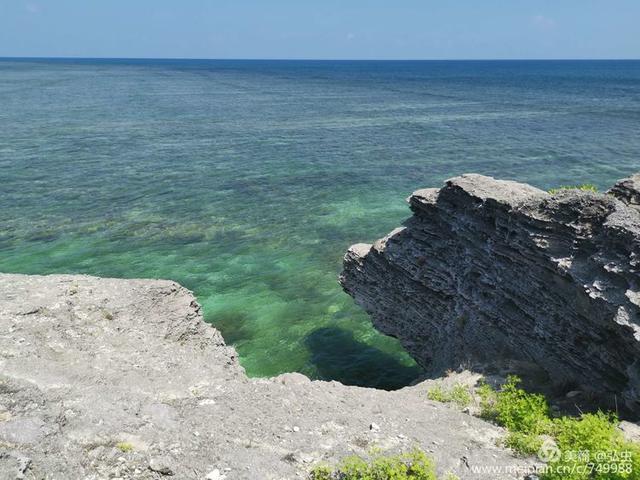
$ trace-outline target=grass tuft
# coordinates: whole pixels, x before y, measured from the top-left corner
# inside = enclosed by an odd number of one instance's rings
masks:
[[[473,397],[470,388],[460,383],[457,383],[449,389],[444,389],[442,386],[438,385],[430,389],[427,393],[427,397],[431,400],[446,403],[453,403],[463,408],[471,404]]]
[[[594,184],[590,184],[586,184],[576,185],[570,186],[572,185],[564,185],[554,188],[549,189],[548,191],[550,194],[554,194],[564,190],[576,190],[592,192],[598,192],[598,188]]]
[[[437,480],[433,463],[425,453],[418,449],[414,449],[413,451],[393,456],[376,456],[369,462],[358,456],[346,457],[338,467],[334,468],[324,465],[317,466],[310,473],[310,480]]]
[[[117,449],[124,453],[128,453],[133,451],[134,449],[134,445],[128,442],[119,442],[115,445]]]
[[[543,395],[529,393],[518,387],[520,380],[517,376],[509,376],[499,392],[493,392],[490,387],[482,387],[481,398],[481,416],[487,419],[493,420],[505,427],[510,431],[515,432],[540,435],[548,432],[550,426],[549,411],[549,406]]]
[[[505,427],[509,431],[504,444],[518,453],[527,455],[538,454],[539,458],[546,462],[546,467],[540,476],[541,480],[640,480],[640,446],[624,439],[618,427],[618,418],[614,415],[601,412],[573,417],[551,418],[547,402],[542,395],[528,393],[519,387],[520,379],[513,376],[508,378],[506,383],[497,391],[486,385],[482,385],[478,390],[481,400],[481,416]]]

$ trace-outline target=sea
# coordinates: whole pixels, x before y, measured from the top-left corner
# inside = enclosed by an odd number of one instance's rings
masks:
[[[375,332],[367,315],[341,289],[337,280],[344,252],[354,242],[373,242],[411,216],[404,199],[415,189],[440,186],[449,177],[471,172],[528,182],[542,189],[590,182],[605,191],[614,181],[640,170],[640,61],[299,61],[81,59],[30,59],[0,58],[0,271],[33,274],[76,273],[125,278],[163,278],[175,280],[194,292],[206,317],[237,350],[242,364],[250,376],[271,376],[296,370],[314,378],[392,390],[411,383],[423,373],[395,340]]]

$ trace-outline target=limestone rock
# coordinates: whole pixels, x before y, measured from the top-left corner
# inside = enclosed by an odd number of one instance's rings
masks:
[[[640,413],[640,276],[638,272],[640,249],[640,212],[628,204],[637,203],[637,176],[617,184],[610,195],[568,189],[552,195],[528,185],[472,174],[449,179],[443,188],[418,190],[408,199],[414,215],[400,227],[372,245],[356,244],[346,253],[340,281],[346,291],[369,313],[377,330],[397,338],[419,364],[434,376],[475,362],[486,366],[517,361],[533,363],[545,369],[551,381],[592,393],[610,406],[622,400],[630,411]]]
[[[80,276],[46,276],[0,275],[0,440],[0,480],[22,478],[79,479],[83,478],[174,479],[282,480],[303,478],[316,461],[335,463],[349,454],[366,454],[373,445],[364,435],[373,423],[383,426],[375,435],[375,446],[393,453],[420,445],[433,456],[441,473],[452,470],[462,479],[495,479],[495,474],[480,474],[459,465],[463,455],[471,464],[515,470],[531,465],[531,460],[517,458],[495,445],[503,430],[427,400],[424,390],[418,386],[390,392],[341,385],[335,382],[310,381],[298,374],[281,376],[277,379],[248,379],[238,363],[235,351],[225,345],[219,332],[203,321],[199,306],[190,292],[173,282],[156,280],[119,280]],[[518,478],[507,473],[501,478]]]
[[[617,182],[608,192],[622,201],[631,206],[640,206],[640,174],[635,174],[628,178],[623,179]]]
[[[174,472],[171,459],[164,457],[152,457],[149,462],[149,469],[162,475],[170,476],[174,475]]]

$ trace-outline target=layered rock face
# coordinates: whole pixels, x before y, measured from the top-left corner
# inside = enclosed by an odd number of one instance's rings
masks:
[[[499,428],[427,399],[425,384],[390,392],[346,386],[333,382],[313,382],[299,374],[288,374],[272,379],[247,379],[232,348],[225,345],[220,333],[204,322],[193,294],[173,282],[157,280],[119,280],[80,276],[29,276],[0,274],[0,480],[32,479],[65,480],[87,479],[274,480],[305,479],[311,466],[320,461],[335,463],[348,454],[366,455],[373,447],[395,452],[419,446],[436,460],[440,473],[453,470],[462,479],[496,479],[495,471],[505,471],[498,478],[515,479],[518,468],[526,469],[532,461],[515,457],[495,445],[502,432]]]
[[[460,365],[534,363],[543,368],[552,382],[593,392],[601,404],[619,403],[637,414],[640,410],[640,276],[638,272],[640,257],[640,219],[636,178],[622,180],[607,195],[568,189],[553,195],[524,184],[471,174],[449,179],[443,188],[418,190],[408,199],[414,215],[402,226],[372,245],[356,244],[347,251],[340,281],[346,291],[369,312],[376,329],[398,338],[419,364],[435,375]]]
[[[621,180],[614,185],[609,192],[611,194],[629,205],[637,208],[640,204],[640,174],[636,174],[632,176]]]

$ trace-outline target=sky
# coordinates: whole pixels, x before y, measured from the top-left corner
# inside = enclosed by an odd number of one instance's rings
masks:
[[[75,57],[295,59],[527,59],[640,58],[640,0],[278,0],[0,0],[0,56]]]

